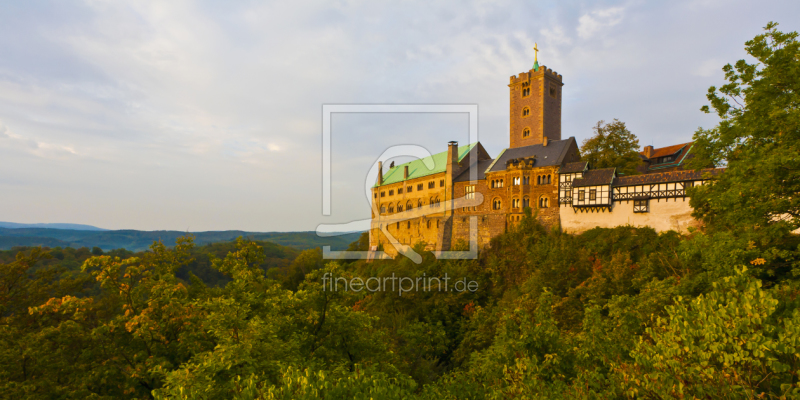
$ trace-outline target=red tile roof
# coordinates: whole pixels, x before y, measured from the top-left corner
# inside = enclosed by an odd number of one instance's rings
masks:
[[[654,149],[652,156],[649,158],[655,158],[662,157],[674,154],[686,146],[691,144],[694,142],[687,142],[689,143],[680,144]],[[639,153],[644,156],[644,151]]]

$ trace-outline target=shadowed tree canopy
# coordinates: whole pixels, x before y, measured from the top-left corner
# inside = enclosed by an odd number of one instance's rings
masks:
[[[719,88],[711,87],[706,95],[711,104],[702,108],[706,113],[715,112],[721,119],[719,125],[711,129],[700,129],[695,134],[695,158],[691,164],[697,169],[706,165],[727,163],[726,171],[713,180],[711,184],[695,190],[691,200],[696,216],[724,230],[733,227],[764,227],[793,230],[800,227],[800,161],[800,44],[797,32],[785,33],[776,30],[777,23],[769,23],[765,28],[766,32],[746,42],[746,52],[758,61],[752,64],[740,60],[723,68],[728,83]]]
[[[637,174],[636,166],[641,162],[639,154],[639,142],[637,137],[628,130],[624,122],[615,119],[607,124],[601,119],[593,129],[595,135],[584,140],[581,149],[583,160],[588,162],[591,168],[605,168],[616,167],[618,172],[625,174]]]

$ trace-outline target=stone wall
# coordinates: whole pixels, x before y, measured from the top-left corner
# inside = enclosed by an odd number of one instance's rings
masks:
[[[610,211],[581,212],[569,206],[561,206],[559,210],[562,230],[568,233],[580,233],[596,227],[607,228],[628,225],[636,227],[651,227],[659,232],[670,230],[686,233],[688,227],[696,227],[700,224],[690,216],[692,211],[688,198],[649,199],[649,213],[633,213],[633,200],[623,201],[615,201]]]

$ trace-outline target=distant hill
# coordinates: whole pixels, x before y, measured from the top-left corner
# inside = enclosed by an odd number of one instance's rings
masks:
[[[189,234],[194,235],[196,245],[232,241],[241,236],[253,240],[266,241],[301,250],[324,246],[331,246],[332,250],[343,250],[360,236],[360,232],[348,233],[338,236],[319,237],[315,232],[262,232],[228,231],[192,232],[168,231],[108,230],[81,230],[54,228],[26,227],[13,229],[0,227],[0,250],[7,250],[17,246],[70,247],[74,248],[87,247],[99,247],[105,251],[122,248],[132,251],[140,251],[149,248],[155,240],[160,240],[168,246],[174,245],[176,238]]]
[[[0,221],[0,228],[10,228],[14,229],[23,228],[44,228],[55,229],[74,230],[97,231],[105,231],[106,229],[95,227],[95,226],[79,224],[61,223],[40,223],[30,224],[7,222]]]

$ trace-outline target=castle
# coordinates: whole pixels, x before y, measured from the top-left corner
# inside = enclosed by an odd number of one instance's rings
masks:
[[[525,208],[530,207],[540,222],[549,227],[559,227],[566,232],[577,233],[596,227],[611,227],[623,225],[649,226],[658,231],[673,230],[682,232],[696,223],[692,218],[685,188],[704,183],[704,173],[720,173],[717,169],[698,171],[682,169],[684,162],[690,157],[692,142],[656,149],[648,145],[640,154],[639,175],[622,176],[614,168],[592,169],[581,158],[575,138],[561,139],[562,75],[544,66],[539,66],[537,61],[531,70],[510,77],[509,89],[510,103],[509,147],[492,158],[479,142],[461,146],[450,141],[447,150],[429,157],[384,169],[380,162],[377,181],[372,190],[372,217],[370,232],[370,250],[382,248],[390,257],[399,254],[393,244],[412,246],[423,242],[427,250],[448,251],[459,241],[477,241],[478,247],[485,247],[492,238],[506,231],[523,218]]]

